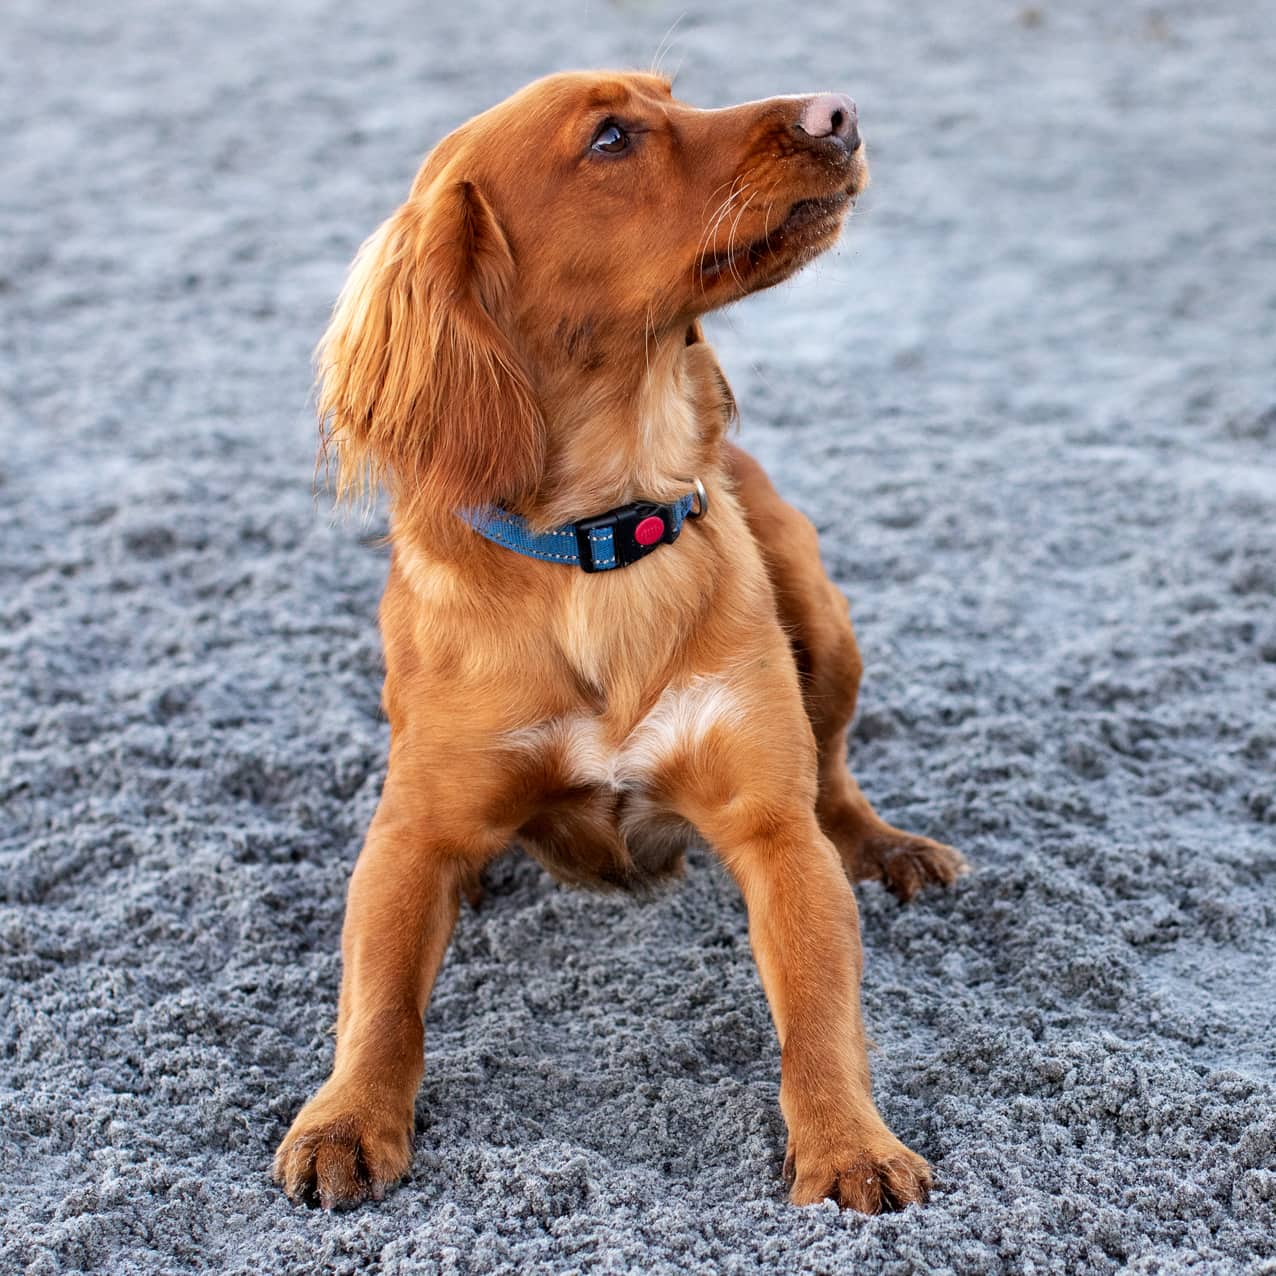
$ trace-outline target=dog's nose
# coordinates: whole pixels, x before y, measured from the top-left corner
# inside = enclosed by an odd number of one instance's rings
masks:
[[[805,104],[798,120],[798,127],[813,138],[837,138],[851,151],[856,149],[860,141],[857,123],[857,109],[853,100],[844,94],[824,93],[810,98]]]

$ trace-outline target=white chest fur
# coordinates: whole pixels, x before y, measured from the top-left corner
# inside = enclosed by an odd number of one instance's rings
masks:
[[[724,676],[700,677],[681,687],[666,689],[653,707],[628,733],[617,738],[604,715],[569,715],[508,733],[504,739],[511,747],[541,755],[549,752],[557,762],[561,776],[572,783],[616,791],[641,791],[651,775],[705,738],[715,727],[740,721],[744,708],[737,692]]]

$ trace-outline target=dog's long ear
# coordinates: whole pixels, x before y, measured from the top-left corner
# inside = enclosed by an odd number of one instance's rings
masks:
[[[355,496],[384,481],[400,503],[414,509],[446,511],[493,501],[513,502],[536,486],[543,463],[543,427],[531,387],[499,325],[513,280],[514,264],[509,245],[487,201],[472,183],[451,181],[407,201],[360,249],[317,352],[318,398],[325,452],[335,457],[338,495]]]

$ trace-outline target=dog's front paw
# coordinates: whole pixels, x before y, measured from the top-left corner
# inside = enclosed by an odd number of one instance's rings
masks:
[[[791,1181],[790,1199],[794,1205],[814,1204],[826,1199],[835,1200],[843,1208],[851,1208],[868,1215],[902,1209],[911,1204],[923,1204],[928,1197],[932,1181],[928,1163],[884,1130],[881,1134],[857,1147],[853,1145],[834,1150],[798,1147],[791,1138],[785,1163],[785,1177]]]
[[[951,847],[924,837],[892,829],[870,835],[865,841],[859,852],[861,878],[877,878],[902,902],[906,902],[928,885],[950,885],[960,876],[970,871],[965,857]]]
[[[303,1107],[275,1154],[273,1176],[294,1202],[330,1209],[352,1206],[366,1199],[382,1200],[386,1190],[404,1176],[411,1162],[412,1112],[389,1114],[328,1083]]]

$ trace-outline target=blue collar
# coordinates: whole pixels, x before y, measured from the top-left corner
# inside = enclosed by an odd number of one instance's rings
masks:
[[[459,517],[487,539],[515,552],[538,559],[578,566],[587,573],[612,570],[634,563],[664,544],[672,544],[681,532],[684,522],[704,516],[709,503],[703,486],[697,478],[694,490],[670,505],[639,501],[609,510],[604,514],[561,525],[544,532],[533,532],[524,518],[493,505],[458,511]]]

